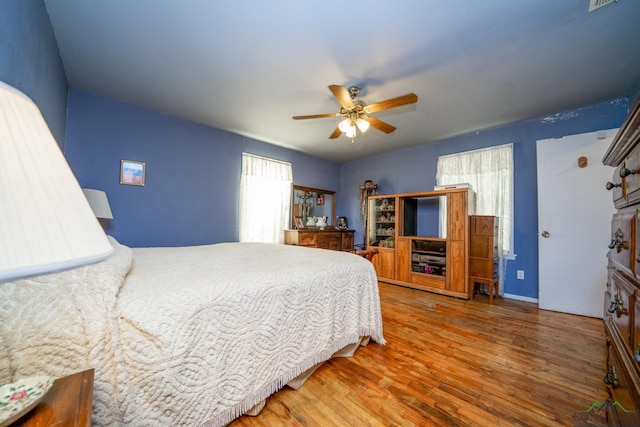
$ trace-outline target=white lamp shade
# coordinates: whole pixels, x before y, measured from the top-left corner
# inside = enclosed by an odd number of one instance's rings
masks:
[[[97,218],[109,219],[113,219],[113,215],[105,192],[100,190],[90,189],[83,188],[83,192],[88,201],[90,206],[94,213]]]
[[[339,123],[338,128],[339,128],[341,132],[345,133],[348,132],[348,131],[351,126],[351,121],[348,119],[344,119]]]
[[[25,94],[0,81],[0,282],[72,268],[102,260],[112,253],[113,249],[48,127],[36,105]]]
[[[367,131],[370,125],[370,124],[368,121],[361,118],[358,118],[356,122],[356,124],[359,130],[364,133],[365,132]]]

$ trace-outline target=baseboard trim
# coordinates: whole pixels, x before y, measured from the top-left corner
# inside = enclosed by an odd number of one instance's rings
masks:
[[[527,302],[536,303],[536,304],[540,301],[536,298],[527,297],[513,294],[504,294],[503,296],[504,298],[518,300]]]

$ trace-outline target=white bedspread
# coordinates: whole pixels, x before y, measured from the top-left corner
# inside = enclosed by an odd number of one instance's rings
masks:
[[[376,275],[369,261],[352,254],[292,246],[251,243],[227,243],[208,246],[133,249],[133,263],[113,303],[96,314],[87,314],[90,297],[75,284],[69,296],[52,286],[47,287],[48,298],[67,298],[82,320],[66,318],[53,329],[68,327],[62,323],[70,323],[76,340],[63,332],[56,332],[60,339],[75,341],[65,345],[47,345],[47,363],[17,358],[38,358],[37,352],[29,351],[24,338],[42,339],[44,333],[30,330],[29,319],[13,320],[13,327],[4,325],[6,315],[39,316],[31,310],[16,310],[16,306],[37,304],[38,293],[46,286],[42,283],[24,281],[0,285],[0,295],[4,293],[12,303],[0,307],[4,327],[0,331],[0,347],[7,345],[8,357],[13,363],[0,367],[0,373],[14,377],[43,373],[61,375],[89,367],[96,368],[94,424],[137,426],[223,425],[235,418],[312,366],[331,357],[334,352],[366,335],[380,343],[384,342]],[[75,348],[70,364],[65,359],[66,348]],[[130,250],[122,246],[115,256],[123,258],[122,251]],[[94,350],[83,352],[83,345]]]

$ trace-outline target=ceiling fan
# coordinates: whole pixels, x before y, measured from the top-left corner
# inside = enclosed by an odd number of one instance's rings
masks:
[[[364,101],[354,99],[360,94],[360,88],[353,86],[346,88],[340,85],[330,85],[329,88],[337,100],[341,107],[338,113],[321,114],[300,116],[293,116],[293,120],[336,117],[345,117],[329,137],[329,139],[335,139],[342,133],[351,138],[353,144],[357,129],[364,133],[370,126],[388,134],[394,132],[397,128],[370,115],[372,113],[410,104],[416,103],[418,99],[417,95],[413,93],[367,105]]]

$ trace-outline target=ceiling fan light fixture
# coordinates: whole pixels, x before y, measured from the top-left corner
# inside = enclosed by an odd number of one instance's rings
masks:
[[[319,114],[300,116],[293,116],[293,120],[338,117],[344,118],[338,125],[330,135],[328,139],[335,139],[344,133],[347,137],[351,138],[353,143],[358,130],[363,133],[372,127],[382,132],[389,134],[395,131],[395,127],[371,115],[373,113],[398,107],[405,105],[414,104],[418,101],[417,94],[411,93],[371,104],[366,104],[363,100],[354,99],[360,94],[360,89],[354,86],[349,88],[339,85],[330,85],[329,88],[340,105],[340,109],[338,113]]]
[[[356,122],[356,124],[359,130],[364,133],[365,132],[369,129],[370,124],[368,121],[361,118],[358,118]]]
[[[341,132],[346,133],[348,132],[352,124],[351,123],[350,119],[347,118],[340,122],[338,126]]]
[[[350,125],[348,129],[345,133],[347,137],[351,138],[355,137],[356,133],[356,126],[354,125]]]

